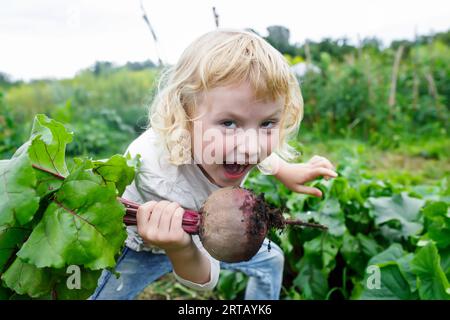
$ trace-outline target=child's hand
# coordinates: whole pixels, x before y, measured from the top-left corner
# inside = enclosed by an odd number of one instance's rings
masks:
[[[337,174],[334,167],[328,159],[315,155],[307,163],[296,163],[296,164],[284,162],[276,177],[281,182],[289,189],[295,192],[307,194],[319,197],[322,197],[322,192],[317,188],[304,186],[305,183],[316,179],[322,176],[326,179],[335,178]]]
[[[182,225],[184,210],[177,202],[162,201],[158,202],[154,201],[150,201],[138,207],[137,214],[137,226],[138,232],[144,241],[146,243],[160,247],[166,251],[177,251],[186,248],[190,245],[192,240],[190,235],[183,230]]]

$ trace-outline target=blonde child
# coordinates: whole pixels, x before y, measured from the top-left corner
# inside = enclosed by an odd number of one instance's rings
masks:
[[[181,228],[184,209],[199,210],[203,203],[212,192],[222,187],[243,185],[250,172],[255,166],[264,174],[271,174],[295,192],[321,196],[320,190],[303,185],[321,176],[328,178],[337,177],[333,166],[326,158],[315,156],[306,163],[289,163],[297,154],[287,143],[288,139],[297,133],[303,114],[303,104],[299,85],[282,55],[260,37],[252,33],[238,30],[217,30],[206,34],[197,39],[184,51],[177,64],[169,69],[162,78],[157,96],[150,109],[149,128],[129,146],[127,152],[141,155],[141,167],[133,183],[126,190],[123,197],[144,204],[137,210],[137,227],[128,227],[127,245],[118,262],[116,269],[122,276],[118,279],[106,270],[99,281],[98,287],[91,299],[132,299],[149,284],[167,272],[173,271],[175,278],[184,285],[200,290],[211,290],[217,285],[220,267],[243,272],[249,276],[245,299],[278,299],[281,289],[284,260],[283,252],[274,243],[269,251],[267,238],[257,254],[249,261],[238,263],[223,263],[212,258],[202,246],[198,236],[190,236]]]

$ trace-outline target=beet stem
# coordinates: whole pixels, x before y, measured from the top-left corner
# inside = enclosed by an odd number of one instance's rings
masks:
[[[197,211],[189,210],[185,209],[182,226],[185,231],[190,234],[198,234],[199,230],[200,220],[200,215]],[[124,223],[129,226],[133,225],[137,225],[137,221],[136,217],[137,211],[140,205],[137,203],[127,199],[120,197],[116,198],[125,206],[126,210],[126,214],[123,219]]]
[[[57,178],[64,181],[65,177],[59,174],[52,171],[39,166],[35,164],[32,164],[32,167],[36,169],[47,173],[52,175]]]

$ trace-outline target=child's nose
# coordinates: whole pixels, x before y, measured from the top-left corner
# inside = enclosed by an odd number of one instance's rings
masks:
[[[247,135],[246,139],[241,139],[238,141],[237,148],[237,153],[238,153],[237,157],[238,161],[244,162],[247,163],[254,164],[258,163],[258,157],[260,149],[257,136],[253,137],[248,137]]]

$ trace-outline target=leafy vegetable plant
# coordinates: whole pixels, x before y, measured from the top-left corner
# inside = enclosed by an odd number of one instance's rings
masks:
[[[123,218],[125,214],[125,207],[116,199],[133,179],[138,160],[117,155],[105,160],[94,160],[86,158],[75,158],[73,167],[69,170],[65,160],[66,145],[72,141],[72,134],[62,124],[48,118],[44,115],[36,115],[30,139],[17,150],[10,160],[0,160],[0,299],[30,298],[47,299],[84,299],[90,296],[96,287],[102,269],[114,267],[126,239],[126,233]],[[71,266],[75,266],[80,273],[80,285],[74,288],[68,284]]]

